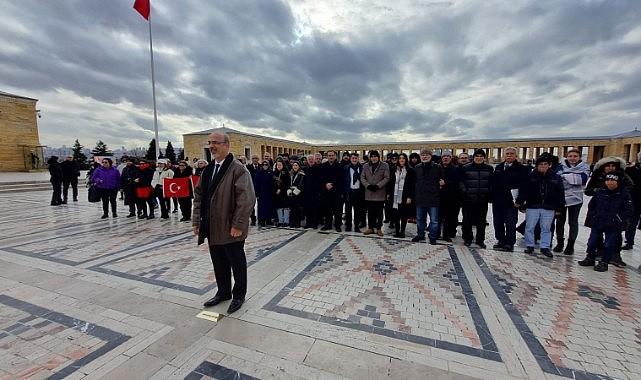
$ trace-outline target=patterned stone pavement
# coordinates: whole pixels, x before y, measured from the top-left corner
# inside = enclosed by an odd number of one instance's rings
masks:
[[[641,373],[641,275],[637,250],[624,254],[630,266],[601,273],[576,265],[582,255],[550,259],[522,254],[522,246],[510,254],[461,245],[460,237],[452,244],[429,245],[402,239],[367,237],[351,233],[319,233],[314,230],[253,228],[246,244],[250,283],[247,301],[241,310],[216,322],[196,317],[216,288],[207,247],[197,247],[189,225],[178,221],[179,212],[166,221],[119,217],[101,220],[100,205],[86,203],[84,188],[79,202],[59,207],[49,207],[47,191],[0,195],[4,209],[0,221],[0,379],[34,378],[247,378],[464,378],[499,379],[611,378],[636,379]],[[588,231],[582,229],[577,253],[584,249]],[[227,304],[207,310],[225,314]],[[485,243],[493,245],[491,225]]]

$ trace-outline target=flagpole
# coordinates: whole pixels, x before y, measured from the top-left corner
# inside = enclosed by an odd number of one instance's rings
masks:
[[[154,122],[155,142],[156,140],[155,149],[155,159],[159,159],[160,155],[158,129],[157,112],[156,101],[155,78],[154,68],[153,47],[152,38],[151,15],[151,11],[148,18],[149,38],[150,46],[151,70],[152,92],[153,104],[154,118]]]

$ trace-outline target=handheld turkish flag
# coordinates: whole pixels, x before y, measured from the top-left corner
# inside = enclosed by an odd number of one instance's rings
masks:
[[[200,179],[200,176],[196,175],[193,175],[191,176],[192,188],[195,189],[199,179]]]
[[[135,2],[133,8],[136,10],[147,20],[149,19],[150,11],[150,0],[135,0]]]
[[[186,177],[182,178],[164,178],[163,183],[163,196],[166,198],[177,198],[188,197],[190,194],[190,187],[189,178]]]

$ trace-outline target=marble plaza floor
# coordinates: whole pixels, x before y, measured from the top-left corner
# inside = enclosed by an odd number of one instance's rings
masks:
[[[126,218],[126,208],[120,203],[120,217],[102,220],[100,205],[87,203],[86,189],[81,189],[80,201],[57,207],[49,206],[50,192],[40,191],[1,194],[0,267],[0,379],[101,379],[229,379],[233,378],[260,379],[473,379],[638,379],[641,371],[641,257],[637,248],[623,254],[629,266],[600,273],[576,264],[583,256],[588,229],[582,229],[575,256],[556,255],[553,259],[522,254],[522,240],[513,254],[464,246],[459,236],[452,244],[411,243],[412,230],[406,239],[380,238],[351,233],[320,233],[315,230],[252,227],[246,246],[250,282],[247,300],[241,310],[216,322],[198,317],[204,301],[215,293],[215,279],[206,248],[198,247],[187,223],[179,223],[180,214],[173,214],[168,221]],[[489,248],[495,243],[490,224],[486,241]],[[226,303],[207,310],[226,314]]]

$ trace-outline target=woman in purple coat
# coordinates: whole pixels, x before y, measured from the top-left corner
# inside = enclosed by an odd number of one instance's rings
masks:
[[[111,204],[112,214],[113,218],[117,217],[117,195],[120,183],[120,173],[117,168],[113,166],[113,162],[110,158],[106,157],[101,160],[101,166],[94,170],[91,181],[99,190],[101,197],[103,209],[103,219],[108,218],[108,214],[109,204]]]

